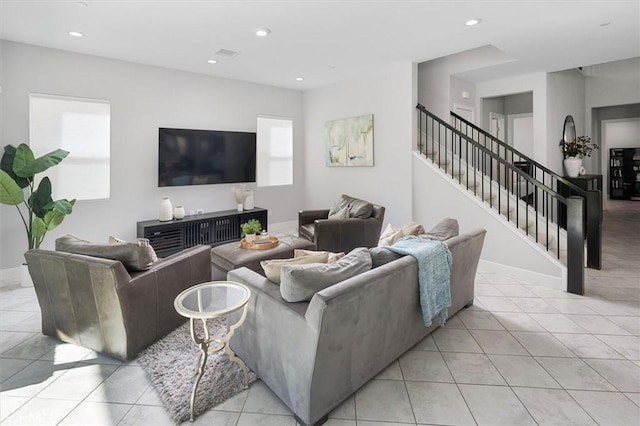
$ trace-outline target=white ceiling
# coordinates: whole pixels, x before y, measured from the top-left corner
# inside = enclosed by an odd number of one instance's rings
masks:
[[[492,44],[511,60],[497,65],[465,73],[465,78],[477,81],[531,72],[555,71],[640,56],[640,0],[622,1],[539,0],[447,1],[423,0],[261,0],[92,0],[74,1],[52,0],[0,0],[0,38],[8,40],[163,67],[301,90],[319,87],[363,74],[399,61],[421,62]],[[217,57],[213,54],[220,49],[239,51],[234,58]],[[260,27],[266,27],[272,30],[270,37],[258,38],[253,32]],[[462,23],[474,17],[482,17],[482,24],[466,28]],[[79,31],[86,35],[82,38],[69,37],[68,31]],[[212,57],[220,60],[215,66],[205,62]],[[300,76],[305,78],[301,83],[294,79]]]

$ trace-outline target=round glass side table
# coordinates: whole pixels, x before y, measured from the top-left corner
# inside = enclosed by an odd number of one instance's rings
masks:
[[[190,320],[190,326],[191,338],[199,348],[196,377],[190,400],[190,420],[194,422],[194,410],[196,391],[203,374],[208,356],[209,345],[213,342],[217,344],[213,352],[224,350],[232,361],[236,363],[242,368],[244,375],[244,386],[248,385],[248,370],[244,362],[231,350],[229,343],[236,329],[240,327],[246,318],[247,306],[251,293],[247,287],[238,283],[226,281],[214,281],[193,286],[179,294],[174,301],[174,305],[177,312]],[[219,318],[233,313],[242,309],[241,317],[237,322],[230,326],[226,335],[220,339],[211,339],[207,325],[207,319]],[[202,322],[203,330],[203,336],[199,336],[196,331],[195,323],[198,319]]]

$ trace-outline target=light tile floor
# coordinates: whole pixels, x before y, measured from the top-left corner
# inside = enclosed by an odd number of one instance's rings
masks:
[[[331,413],[328,426],[451,425],[640,425],[640,203],[610,201],[604,224],[603,270],[586,270],[587,292],[583,297],[560,292],[512,277],[480,271],[477,276],[475,305],[450,319],[445,327],[434,332],[382,372]],[[144,373],[135,362],[123,363],[82,348],[60,343],[39,333],[40,314],[33,290],[5,284],[0,291],[0,425],[168,425],[173,424]],[[262,382],[258,383],[197,419],[195,425],[297,425],[290,412]]]

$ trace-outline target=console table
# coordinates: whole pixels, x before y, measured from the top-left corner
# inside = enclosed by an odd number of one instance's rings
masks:
[[[267,219],[268,211],[260,207],[240,212],[235,210],[230,210],[186,216],[180,220],[165,221],[153,220],[137,222],[137,237],[147,238],[159,257],[165,257],[195,245],[204,244],[215,246],[229,242],[240,240],[241,231],[240,224],[256,218],[261,224],[263,229],[267,231]]]

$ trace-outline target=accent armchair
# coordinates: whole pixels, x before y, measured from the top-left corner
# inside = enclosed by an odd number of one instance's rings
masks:
[[[386,208],[343,194],[331,209],[312,210],[300,211],[298,218],[299,226],[298,230],[299,236],[313,242],[317,251],[348,252],[357,247],[374,247],[378,245]]]
[[[42,333],[53,337],[125,360],[132,359],[142,350],[174,329],[186,320],[175,311],[174,300],[179,293],[191,286],[211,280],[210,246],[199,245],[188,249],[159,261],[144,272],[128,272],[121,261],[59,251],[39,250],[29,250],[25,255],[42,313]]]

